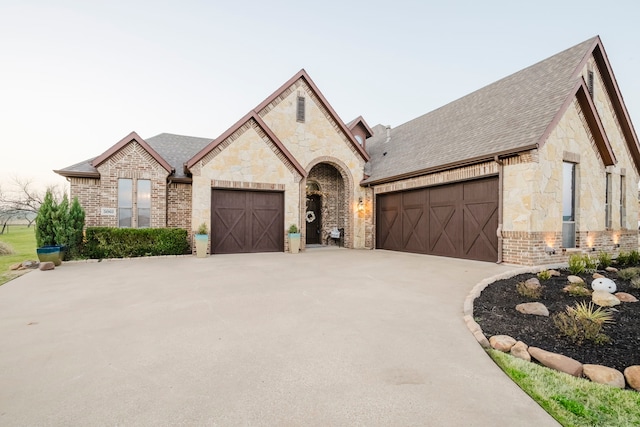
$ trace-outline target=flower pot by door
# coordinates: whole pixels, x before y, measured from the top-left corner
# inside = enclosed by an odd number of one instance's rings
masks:
[[[198,258],[203,258],[207,256],[208,236],[207,234],[196,234],[195,236],[196,250],[196,254]]]
[[[300,243],[300,238],[301,234],[299,233],[289,233],[289,247],[290,253],[295,254],[299,253]]]

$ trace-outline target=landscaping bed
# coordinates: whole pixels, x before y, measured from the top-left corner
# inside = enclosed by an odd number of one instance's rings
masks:
[[[560,333],[553,320],[553,315],[565,311],[568,306],[573,306],[580,301],[588,304],[591,300],[591,296],[573,296],[562,290],[569,283],[567,278],[571,273],[567,270],[559,270],[561,276],[539,281],[543,286],[542,295],[538,298],[531,298],[520,295],[516,289],[518,283],[537,276],[533,274],[523,274],[490,284],[474,302],[473,316],[487,337],[494,335],[508,335],[529,345],[570,357],[582,363],[602,365],[617,369],[622,372],[627,367],[640,364],[640,302],[626,302],[609,309],[613,317],[614,323],[604,324],[602,332],[608,336],[609,342],[598,344],[588,340],[579,345]],[[598,270],[599,274],[611,279],[617,284],[617,292],[629,293],[640,300],[640,289],[633,289],[630,281],[619,278],[618,273]],[[549,310],[550,317],[522,314],[515,309],[516,305],[533,301],[543,303]],[[593,279],[592,274],[583,273],[577,275],[585,281],[588,290]]]

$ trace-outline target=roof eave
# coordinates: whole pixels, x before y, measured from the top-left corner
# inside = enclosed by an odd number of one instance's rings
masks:
[[[78,178],[87,178],[97,179],[101,178],[99,172],[89,172],[73,171],[57,170],[53,170],[53,172],[64,177],[68,177],[69,178],[73,177]]]
[[[371,181],[365,180],[361,181],[361,186],[369,186],[378,185],[401,180],[408,179],[452,169],[491,161],[495,161],[496,157],[501,157],[503,158],[517,155],[538,148],[537,144],[533,144],[516,149],[506,150],[473,158],[450,163],[433,167],[382,178],[376,179]]]

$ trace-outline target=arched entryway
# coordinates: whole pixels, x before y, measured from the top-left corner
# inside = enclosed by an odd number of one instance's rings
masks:
[[[349,190],[348,177],[343,176],[344,172],[336,165],[326,162],[315,164],[310,170],[306,180],[305,193],[305,209],[303,217],[306,223],[305,232],[305,246],[328,245],[350,246],[349,215],[349,201],[352,196]]]

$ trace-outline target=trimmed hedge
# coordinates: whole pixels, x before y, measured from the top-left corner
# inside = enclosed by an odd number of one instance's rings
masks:
[[[189,253],[188,235],[186,230],[177,228],[147,228],[143,229],[98,227],[87,227],[86,232],[86,240],[83,252],[85,257],[94,259],[111,258],[137,257],[163,255],[180,255]]]

